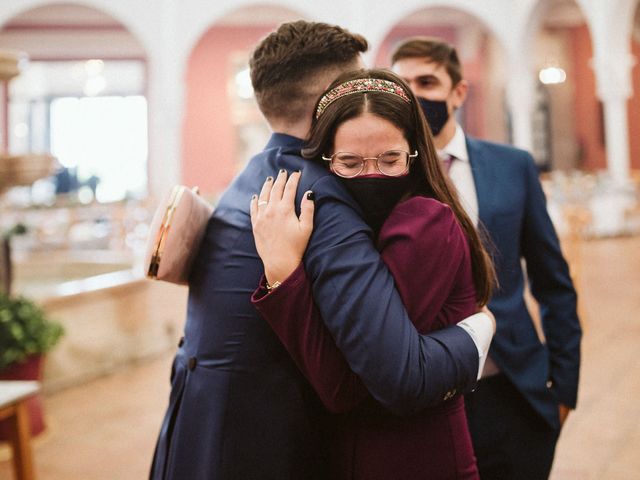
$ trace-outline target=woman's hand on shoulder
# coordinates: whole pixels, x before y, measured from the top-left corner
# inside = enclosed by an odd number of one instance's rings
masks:
[[[259,195],[254,195],[251,200],[250,209],[252,227],[257,251],[263,261],[267,282],[271,284],[284,281],[297,267],[301,262],[313,229],[313,216],[314,212],[313,193],[308,191],[303,195],[301,206],[301,213],[299,219],[296,214],[294,206],[296,192],[300,177],[300,172],[293,172],[288,179],[286,170],[281,170],[275,180],[271,177],[267,178]]]

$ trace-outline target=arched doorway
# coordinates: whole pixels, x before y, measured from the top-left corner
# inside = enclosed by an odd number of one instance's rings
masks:
[[[270,134],[268,127],[257,107],[251,86],[248,64],[251,51],[260,40],[281,23],[298,19],[302,17],[299,13],[280,7],[272,6],[251,6],[235,10],[218,21],[204,33],[192,51],[187,64],[186,85],[185,117],[182,137],[183,159],[183,179],[188,184],[198,185],[207,195],[215,195],[221,192],[252,155],[262,150]]]
[[[534,107],[533,130],[534,154],[544,169],[571,170],[577,169],[592,170],[606,168],[605,149],[605,139],[602,104],[596,96],[596,81],[592,65],[593,50],[589,29],[579,5],[573,0],[543,0],[536,7],[530,26],[533,43],[533,68],[536,76],[537,94]]]
[[[25,52],[30,59],[21,74],[5,85],[4,99],[3,146],[8,153],[18,155],[34,152],[51,152],[61,166],[54,177],[35,184],[30,193],[31,202],[51,204],[62,198],[68,203],[112,202],[130,198],[144,198],[148,190],[147,80],[147,63],[145,51],[138,39],[117,20],[100,10],[74,4],[61,3],[38,7],[18,14],[5,23],[0,31],[0,50],[17,50]]]
[[[463,66],[463,73],[470,86],[468,95],[463,108],[458,113],[458,120],[469,135],[501,142],[509,141],[509,130],[505,104],[505,66],[503,49],[491,31],[476,17],[466,12],[451,8],[435,7],[418,10],[407,16],[394,26],[386,36],[377,53],[375,60],[377,66],[388,67],[393,50],[399,43],[412,36],[433,36],[441,38],[453,44],[456,48]]]

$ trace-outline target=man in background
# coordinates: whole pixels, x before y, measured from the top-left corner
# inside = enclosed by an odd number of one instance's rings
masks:
[[[455,47],[437,38],[417,37],[403,42],[392,54],[392,69],[407,82],[420,101],[444,167],[457,189],[467,213],[490,236],[489,247],[493,250],[499,285],[488,307],[496,316],[497,329],[484,370],[476,391],[466,396],[467,413],[481,478],[485,480],[500,479],[545,479],[549,476],[560,429],[570,410],[576,407],[579,371],[581,330],[576,309],[577,298],[557,236],[546,209],[546,202],[532,157],[527,152],[508,146],[477,140],[466,135],[453,115],[464,103],[468,88]],[[540,342],[525,303],[525,273],[532,293],[539,304],[546,344]]]

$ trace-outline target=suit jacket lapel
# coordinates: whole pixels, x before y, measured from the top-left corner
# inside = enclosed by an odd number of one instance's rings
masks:
[[[498,182],[497,173],[492,162],[486,157],[485,152],[480,142],[467,136],[466,143],[475,186],[478,203],[478,215],[483,224],[488,227],[495,198],[496,187]]]

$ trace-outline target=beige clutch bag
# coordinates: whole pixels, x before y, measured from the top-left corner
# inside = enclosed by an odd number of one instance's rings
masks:
[[[155,212],[147,241],[144,266],[147,277],[153,279],[183,285],[187,284],[192,265],[205,232],[208,221],[214,208],[199,195],[197,187],[191,189],[183,185],[177,185]]]

